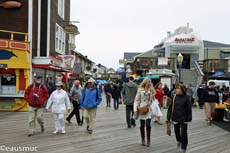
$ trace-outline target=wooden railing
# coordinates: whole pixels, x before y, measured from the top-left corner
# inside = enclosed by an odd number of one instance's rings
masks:
[[[9,39],[11,40],[15,40],[14,37],[16,35],[20,35],[24,36],[24,41],[27,42],[28,40],[28,33],[20,32],[12,31],[4,30],[0,30],[0,33],[5,33],[10,35]]]

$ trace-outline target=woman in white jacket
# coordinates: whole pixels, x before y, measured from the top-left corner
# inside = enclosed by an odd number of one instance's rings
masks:
[[[145,145],[148,147],[150,146],[150,142],[151,128],[151,115],[152,111],[150,105],[151,107],[152,100],[153,88],[151,80],[149,78],[145,78],[142,82],[137,92],[134,103],[134,112],[135,116],[139,116],[140,120],[140,130],[142,142],[142,145],[145,146]],[[147,113],[145,114],[137,114],[138,112],[138,107],[142,107],[146,105],[149,105],[149,109]],[[145,127],[146,127],[147,140],[147,144],[145,144]]]
[[[61,83],[63,82],[57,82],[56,85],[56,90],[53,92],[52,93],[49,98],[46,107],[46,112],[51,106],[51,110],[53,114],[55,127],[55,131],[52,133],[55,134],[60,133],[65,134],[65,125],[64,114],[68,108],[68,111],[70,111],[71,107],[70,101],[68,96],[67,92],[62,89],[63,84]]]

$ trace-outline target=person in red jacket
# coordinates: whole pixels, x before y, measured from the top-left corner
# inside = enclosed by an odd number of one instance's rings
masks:
[[[159,103],[160,109],[163,105],[163,101],[164,93],[165,95],[163,88],[162,90],[162,85],[164,85],[160,82],[156,84],[155,89],[156,94],[155,97],[158,101]],[[160,121],[160,115],[159,117],[158,115],[157,120],[156,122],[160,125],[162,125],[162,123]]]
[[[37,120],[41,127],[41,132],[44,132],[44,121],[42,117],[43,109],[44,106],[49,96],[48,91],[45,85],[43,84],[42,83],[42,77],[38,75],[36,77],[35,75],[34,83],[30,84],[25,91],[24,98],[28,103],[29,105],[29,126],[30,130],[28,136],[31,136],[35,134],[35,128],[36,120]]]

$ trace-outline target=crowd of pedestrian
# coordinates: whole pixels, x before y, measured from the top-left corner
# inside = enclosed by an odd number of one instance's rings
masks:
[[[92,134],[93,132],[97,109],[102,100],[102,91],[105,95],[106,108],[110,108],[112,103],[115,111],[119,109],[119,105],[122,103],[125,105],[126,119],[127,128],[136,127],[136,120],[140,119],[140,128],[141,144],[148,147],[150,146],[151,134],[151,125],[153,120],[159,125],[164,124],[161,122],[162,110],[163,108],[167,108],[166,121],[174,125],[174,129],[178,148],[180,148],[185,153],[188,145],[188,123],[192,121],[192,106],[196,106],[196,102],[193,89],[192,84],[186,85],[179,83],[173,85],[172,89],[169,89],[167,85],[160,82],[153,86],[151,79],[145,78],[139,85],[135,83],[133,77],[129,77],[127,82],[122,83],[117,81],[113,82],[109,81],[103,85],[98,86],[93,78],[88,78],[84,83],[77,80],[74,81],[69,91],[65,89],[61,81],[56,82],[55,86],[50,83],[47,86],[41,82],[42,77],[38,75],[34,77],[34,82],[27,87],[24,97],[29,105],[29,131],[28,136],[31,136],[35,134],[36,124],[36,119],[41,128],[41,132],[45,132],[44,124],[44,120],[42,116],[44,107],[47,113],[50,109],[53,114],[54,124],[55,129],[53,133],[54,134],[60,133],[65,135],[65,120],[68,124],[72,124],[71,119],[75,114],[77,125],[82,126],[85,120],[87,134]],[[211,125],[213,121],[213,116],[215,109],[215,104],[224,102],[230,100],[229,88],[225,86],[221,88],[211,81],[206,87],[203,83],[197,90],[197,99],[199,108],[205,110],[206,118],[208,125]],[[70,112],[65,119],[65,115],[66,111]]]

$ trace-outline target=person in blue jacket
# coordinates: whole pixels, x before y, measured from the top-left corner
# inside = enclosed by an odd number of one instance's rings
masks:
[[[101,103],[102,99],[101,93],[99,89],[95,86],[95,80],[93,78],[89,78],[91,79],[88,79],[87,83],[84,88],[82,92],[81,102],[80,103],[81,108],[84,110],[84,115],[83,115],[85,119],[87,127],[87,133],[92,134],[92,130],[94,125],[94,121],[96,117],[96,113],[98,105]]]

